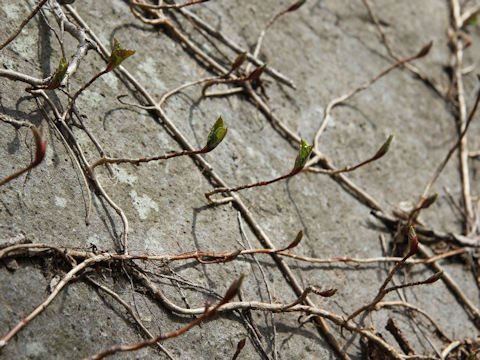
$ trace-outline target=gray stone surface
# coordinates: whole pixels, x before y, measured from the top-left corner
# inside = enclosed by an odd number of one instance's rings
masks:
[[[415,202],[429,178],[457,137],[454,110],[424,83],[402,68],[394,71],[332,113],[332,120],[321,138],[320,148],[338,168],[371,157],[390,133],[396,136],[388,156],[347,176],[376,199],[388,212],[398,208],[401,202]],[[332,99],[356,87],[392,64],[361,1],[309,1],[297,11],[280,18],[266,34],[260,58],[295,81],[296,91],[264,75],[270,107],[290,127],[311,143],[326,105]],[[53,127],[48,125],[34,99],[24,91],[27,85],[0,78],[0,111],[16,119],[48,127],[48,155],[42,166],[0,188],[0,242],[23,232],[31,241],[85,249],[95,245],[98,249],[117,252],[122,226],[119,217],[99,196],[94,196],[90,224],[86,225],[87,194],[78,168]],[[130,222],[130,249],[131,253],[174,254],[195,251],[229,251],[238,249],[242,239],[237,209],[230,205],[209,207],[203,194],[213,186],[190,158],[182,157],[136,166],[125,164],[113,165],[114,178],[102,169],[98,172],[108,194],[125,212]],[[334,178],[307,172],[267,187],[244,190],[240,195],[265,232],[278,248],[289,243],[302,228],[306,236],[294,253],[315,257],[370,257],[382,255],[379,232],[391,240],[391,233],[370,214],[370,208],[351,195]],[[186,138],[201,149],[212,124],[220,113],[230,129],[224,143],[204,157],[231,186],[277,177],[291,170],[297,150],[272,127],[268,119],[243,95],[201,100],[201,86],[189,88],[166,102],[166,113]],[[137,342],[144,338],[133,320],[118,303],[83,281],[70,283],[44,312],[25,327],[0,353],[0,359],[79,359],[115,344]],[[183,83],[211,75],[183,47],[160,29],[142,23],[133,17],[126,2],[75,1],[75,8],[103,43],[110,44],[115,37],[137,53],[123,64],[156,99]],[[182,150],[178,142],[150,112],[118,103],[115,96],[128,93],[130,102],[135,102],[131,88],[118,74],[110,73],[93,84],[76,102],[86,125],[110,156],[138,157]],[[414,64],[445,86],[449,82],[443,68],[451,61],[446,34],[450,19],[447,1],[420,0],[404,1],[383,0],[372,2],[395,49],[403,56],[412,55],[432,39],[435,43],[430,55]],[[387,273],[384,265],[374,264],[357,268],[344,265],[316,266],[288,259],[289,264],[303,287],[338,288],[338,294],[332,299],[314,299],[319,306],[339,314],[350,313],[373,298]],[[61,259],[19,259],[19,269],[12,272],[0,266],[0,331],[2,335],[46,298],[52,281],[69,269]],[[191,10],[243,47],[252,49],[263,26],[274,13],[288,5],[289,1],[211,1]],[[164,344],[176,359],[229,359],[238,341],[249,333],[237,313],[216,318]],[[58,42],[43,18],[37,14],[15,41],[0,52],[0,65],[44,79],[54,71],[61,54]],[[201,265],[193,261],[171,263],[170,271],[221,294],[241,273],[247,273],[242,298],[269,302],[261,272],[251,257],[225,264]],[[429,313],[454,340],[479,334],[466,313],[442,282],[406,291],[408,300]],[[276,315],[278,359],[334,359],[335,355],[310,323],[300,327],[294,314]],[[120,269],[113,267],[96,276],[132,304],[132,295],[141,317],[153,334],[170,331],[188,323],[191,318],[171,314],[137,285],[134,291]],[[450,192],[457,203],[461,202],[461,186],[457,157],[453,158],[432,190],[439,193],[439,201],[421,216],[425,224],[440,231],[462,232],[462,217],[448,199]],[[32,146],[28,132],[0,121],[0,179],[29,163]],[[478,286],[464,258],[440,262],[476,306],[480,306]],[[35,4],[0,0],[0,42],[7,38]],[[158,284],[173,301],[183,306],[200,307],[215,298],[200,290],[175,286],[167,279],[158,278]],[[277,302],[290,302],[296,297],[271,257],[257,255]],[[91,50],[70,82],[71,89],[76,89],[105,66],[103,59]],[[418,353],[434,352],[404,311],[393,313]],[[252,313],[268,353],[272,346],[272,326],[270,317],[260,312]],[[360,358],[359,338],[346,332],[343,339],[335,326],[330,327],[352,358]],[[177,16],[182,28],[203,50],[215,55],[215,49],[187,22]],[[479,29],[470,28],[473,47],[465,52],[464,64],[478,64]],[[73,130],[89,161],[97,160],[98,152],[82,130]],[[119,359],[166,358],[156,348],[114,356]],[[392,311],[374,313],[376,327],[391,344],[395,342],[383,328]],[[470,162],[473,195],[480,193],[478,159]],[[262,355],[249,338],[240,359],[260,359]],[[465,77],[467,104],[471,106],[476,85],[474,72]],[[408,272],[409,279],[420,280],[432,275],[430,269],[418,265]],[[470,149],[480,149],[478,121],[473,124],[469,135]],[[242,221],[247,236],[253,247],[262,247],[251,229]],[[65,49],[70,57],[77,43],[65,33]],[[66,104],[67,97],[58,90],[52,96],[57,103]],[[45,11],[49,24],[58,30],[54,17]],[[433,331],[423,318],[418,318],[428,333]],[[444,346],[434,335],[430,336],[438,348]],[[168,275],[166,266],[151,269]]]

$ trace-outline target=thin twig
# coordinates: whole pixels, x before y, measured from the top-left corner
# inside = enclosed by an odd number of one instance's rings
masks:
[[[197,4],[206,2],[211,0],[194,0],[181,4],[167,4],[155,5],[151,4],[141,3],[135,1],[131,1],[132,6],[137,6],[143,8],[160,10],[161,9],[181,9],[181,8]]]
[[[299,261],[303,261],[311,263],[325,264],[342,263],[359,265],[364,264],[397,262],[403,259],[399,257],[385,257],[361,258],[345,257],[323,258],[306,257],[275,249],[249,249],[222,253],[210,252],[193,252],[175,255],[135,254],[120,254],[110,253],[111,259],[117,261],[136,260],[170,262],[195,259],[207,264],[211,264],[224,263],[235,259],[242,255],[267,254],[288,257]],[[51,250],[57,252],[67,252],[69,256],[80,259],[84,259],[95,255],[95,253],[86,251],[82,251],[60,246],[38,243],[30,243],[15,245],[4,249],[0,249],[0,259],[7,257],[12,257],[41,255],[47,250]],[[423,259],[407,259],[404,264],[429,264],[439,260],[468,252],[468,248],[460,248]]]
[[[347,320],[351,320],[363,312],[370,309],[374,308],[374,306],[384,298],[387,293],[401,288],[410,286],[410,284],[401,285],[390,288],[386,288],[388,284],[399,269],[404,266],[408,258],[412,257],[416,253],[418,246],[418,239],[412,226],[410,227],[408,236],[410,244],[410,250],[407,255],[398,262],[395,265],[389,273],[387,277],[384,281],[374,299],[369,303],[361,307],[355,311],[349,316]]]
[[[366,8],[369,15],[375,26],[390,57],[397,61],[401,59],[401,56],[397,55],[392,48],[389,40],[386,34],[383,30],[380,23],[371,6],[370,5],[368,0],[362,0]],[[446,96],[446,91],[441,88],[437,85],[436,81],[430,77],[425,75],[416,67],[412,63],[407,63],[403,65],[416,76],[424,82],[431,88],[444,100]]]
[[[463,67],[463,54],[464,44],[460,34],[462,25],[460,5],[458,0],[450,0],[451,11],[452,11],[453,26],[455,34],[451,38],[455,59],[455,64],[454,68],[455,74],[455,82],[457,91],[458,113],[458,127],[461,135],[467,126],[467,110],[464,91],[462,67]],[[470,192],[470,184],[468,162],[468,152],[467,137],[460,135],[459,142],[460,162],[460,166],[462,182],[462,192],[465,211],[465,222],[466,234],[469,234],[472,228],[473,210]]]
[[[471,318],[472,318],[473,322],[478,329],[480,329],[480,310],[469,300],[465,294],[451,276],[436,262],[433,262],[428,265],[435,271],[443,273],[442,280],[452,292],[454,295],[456,300],[462,304],[462,307]],[[418,250],[421,255],[425,257],[431,256],[431,252],[428,248],[421,244],[419,244]]]
[[[152,338],[139,343],[128,345],[117,345],[110,348],[85,359],[86,360],[98,360],[119,352],[126,352],[135,351],[142,348],[153,345],[161,341],[179,336],[188,331],[192,328],[198,325],[203,321],[213,316],[222,306],[226,304],[238,293],[242,277],[239,281],[234,282],[228,290],[224,298],[216,305],[209,309],[207,305],[203,314],[192,322],[180,329],[161,335]]]
[[[105,292],[113,298],[124,307],[127,311],[134,319],[143,332],[150,338],[153,338],[154,336],[145,326],[141,320],[138,316],[135,310],[126,302],[115,292],[106,286],[97,282],[93,279],[87,275],[86,279],[91,283],[100,289]],[[156,342],[156,344],[160,351],[164,353],[169,359],[174,360],[173,356],[169,353],[167,349],[164,348],[162,344]]]
[[[220,193],[226,192],[230,194],[236,192],[254,187],[257,187],[269,185],[279,181],[285,180],[286,179],[292,177],[301,171],[293,170],[287,174],[281,176],[271,180],[265,181],[261,181],[249,184],[246,184],[231,188],[222,187],[218,188],[204,194],[210,203],[215,203],[215,200],[211,199],[211,196],[215,194]]]
[[[99,262],[107,260],[110,256],[109,254],[101,254],[87,259],[82,262],[71,269],[62,279],[55,287],[51,294],[39,305],[28,315],[22,319],[12,328],[3,336],[0,339],[0,350],[24,327],[30,322],[38,315],[44,310],[48,307],[58,294],[62,288],[75,278],[75,275],[87,267]]]
[[[429,43],[422,48],[418,53],[413,56],[399,60],[394,64],[390,66],[373,77],[370,80],[348,92],[330,101],[327,105],[324,112],[320,127],[317,131],[314,137],[314,148],[318,150],[319,141],[320,137],[325,129],[331,117],[330,114],[333,108],[343,103],[358,93],[367,89],[378,80],[389,73],[393,70],[407,63],[423,57],[427,55],[433,43]],[[316,156],[311,159],[307,165],[313,164],[319,160],[320,156]]]
[[[420,205],[427,197],[430,192],[431,188],[436,181],[450,159],[455,152],[458,148],[463,138],[464,138],[477,111],[480,100],[480,90],[478,90],[475,102],[473,107],[466,121],[465,126],[460,134],[458,139],[454,146],[452,146],[446,155],[443,161],[440,163],[435,172],[425,187],[423,193],[417,203],[416,207],[420,206]]]
[[[104,157],[94,162],[90,167],[93,170],[95,167],[106,164],[115,164],[128,163],[138,165],[141,163],[147,163],[152,161],[165,160],[176,157],[183,156],[188,156],[200,154],[204,154],[206,152],[204,148],[200,150],[186,150],[179,152],[163,155],[154,156],[150,157],[146,157],[133,159],[129,158],[114,158]]]
[[[25,26],[37,13],[46,2],[48,0],[41,0],[30,14],[24,19],[20,25],[16,30],[6,41],[1,44],[0,45],[0,50],[1,50],[17,37]]]
[[[414,305],[403,301],[387,301],[385,302],[380,302],[375,305],[375,310],[377,311],[384,307],[394,307],[398,306],[405,307],[409,309],[417,312],[421,314],[429,320],[431,324],[435,327],[436,330],[445,341],[452,341],[441,328],[435,320],[428,313]]]
[[[178,11],[188,19],[192,21],[198,26],[204,30],[210,35],[224,44],[231,49],[237,54],[241,54],[245,52],[247,59],[257,66],[261,66],[263,62],[256,58],[249,52],[244,49],[228,38],[222,33],[218,31],[212,26],[190,11],[186,9],[181,9]],[[285,84],[294,89],[296,88],[295,83],[277,70],[268,65],[265,69],[265,73],[269,74],[271,76],[275,79]]]

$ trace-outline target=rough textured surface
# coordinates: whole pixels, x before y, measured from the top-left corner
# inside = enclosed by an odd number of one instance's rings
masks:
[[[332,112],[332,119],[321,139],[320,148],[338,168],[371,157],[389,134],[396,134],[392,149],[386,157],[347,176],[374,197],[387,212],[398,208],[402,202],[415,203],[433,172],[457,138],[454,110],[430,88],[404,68],[398,69]],[[328,101],[358,86],[392,64],[361,1],[309,1],[299,10],[280,18],[267,33],[260,57],[295,81],[296,91],[264,75],[270,108],[292,129],[311,143]],[[250,246],[241,235],[237,209],[231,205],[209,206],[203,194],[213,186],[189,156],[135,166],[127,164],[113,165],[113,176],[103,169],[97,171],[108,195],[126,212],[130,225],[130,253],[173,254],[195,251],[229,251]],[[31,241],[85,249],[94,246],[103,251],[118,251],[122,226],[118,215],[96,194],[89,225],[85,221],[88,199],[79,169],[57,133],[49,126],[32,96],[24,91],[27,85],[0,77],[0,111],[18,120],[48,127],[48,153],[40,167],[0,188],[0,240],[6,240],[22,231]],[[294,253],[315,257],[381,257],[380,231],[391,241],[391,233],[370,214],[370,209],[332,178],[305,172],[283,182],[239,193],[266,234],[279,247],[287,245],[302,228],[306,236]],[[214,119],[221,113],[230,131],[217,150],[203,156],[230,186],[274,178],[290,171],[297,150],[272,127],[268,119],[243,95],[220,98],[201,99],[201,87],[196,86],[169,99],[165,107],[167,115],[190,142],[201,149]],[[79,359],[115,344],[139,342],[144,336],[120,304],[82,280],[69,284],[52,303],[0,352],[1,359]],[[83,0],[73,5],[103,43],[111,44],[114,36],[137,53],[123,64],[155,98],[187,82],[212,75],[164,31],[134,19],[126,2]],[[116,73],[109,73],[94,83],[76,100],[85,124],[110,156],[140,157],[181,150],[181,146],[160,121],[148,111],[119,103],[115,96],[128,93],[128,102],[136,102],[130,85]],[[372,3],[394,47],[403,56],[413,55],[428,41],[435,40],[431,54],[415,64],[441,84],[449,84],[444,69],[451,59],[446,34],[450,21],[447,1],[421,0],[401,1],[383,0]],[[374,264],[354,268],[347,265],[319,266],[287,260],[303,287],[339,288],[335,298],[314,300],[319,306],[339,314],[349,313],[372,299],[387,273],[385,265]],[[0,331],[2,335],[49,295],[50,287],[69,269],[61,259],[19,259],[19,269],[13,272],[0,266]],[[243,47],[253,50],[259,32],[274,13],[287,6],[289,1],[213,1],[190,9]],[[229,359],[239,340],[249,334],[238,312],[209,321],[164,345],[176,359]],[[43,17],[37,15],[8,47],[0,51],[0,65],[43,79],[54,71],[62,51]],[[191,261],[150,268],[155,272],[180,276],[220,294],[242,273],[248,274],[243,287],[243,299],[269,301],[260,269],[250,256],[224,264],[204,265]],[[406,291],[408,301],[428,311],[453,340],[478,335],[478,330],[442,282]],[[95,276],[136,307],[146,326],[155,334],[170,331],[188,323],[192,317],[173,315],[137,286],[134,291],[120,268],[107,269]],[[299,325],[295,314],[275,315],[278,359],[328,359],[336,357],[311,324]],[[449,198],[461,203],[461,186],[457,156],[453,158],[432,190],[440,195],[432,209],[422,213],[423,222],[435,230],[462,233],[462,217]],[[0,179],[29,163],[33,147],[29,133],[0,121]],[[181,306],[199,307],[216,298],[197,288],[174,285],[167,277],[156,280],[170,299]],[[289,302],[297,297],[271,257],[257,256],[276,302]],[[0,42],[7,38],[35,4],[31,2],[15,2],[0,0]],[[478,286],[464,258],[440,261],[475,305],[480,307]],[[434,352],[404,311],[393,313],[418,354]],[[75,90],[105,65],[96,52],[90,50],[69,85]],[[262,312],[252,313],[267,352],[272,352],[272,319]],[[179,15],[175,16],[183,29],[199,47],[216,57],[216,49]],[[353,358],[360,358],[359,338],[346,332],[343,339],[334,325],[332,331]],[[100,157],[84,131],[74,128],[74,134],[90,162]],[[471,28],[472,48],[465,53],[464,64],[478,63],[479,29]],[[165,358],[155,347],[117,356],[113,358],[138,359]],[[376,327],[390,343],[395,342],[383,328],[391,313],[384,310],[374,314]],[[408,271],[406,279],[421,280],[433,274],[426,266],[416,266]],[[478,158],[471,161],[472,194],[480,192]],[[465,78],[467,103],[471,107],[476,84],[473,73]],[[264,358],[250,339],[240,359]],[[478,121],[469,133],[470,149],[477,150],[480,146]],[[262,247],[250,228],[240,220],[252,248]],[[72,37],[65,33],[65,49],[70,57],[76,45]],[[66,105],[66,96],[61,91],[51,92],[54,102]],[[422,318],[416,317],[427,334],[434,331]],[[45,7],[49,25],[57,29],[56,21]],[[437,348],[446,345],[431,336]],[[387,299],[398,299],[393,292]]]

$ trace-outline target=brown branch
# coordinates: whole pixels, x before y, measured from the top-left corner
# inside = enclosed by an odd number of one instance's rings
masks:
[[[453,23],[454,34],[451,38],[455,60],[454,72],[455,74],[454,78],[457,90],[458,114],[458,127],[460,134],[467,128],[467,108],[465,99],[462,68],[463,66],[463,51],[465,46],[461,36],[461,31],[462,25],[460,4],[458,0],[450,0],[451,16]],[[470,185],[468,159],[468,152],[467,137],[460,135],[459,141],[460,168],[462,183],[462,189],[463,203],[465,211],[465,222],[466,234],[469,234],[473,226],[472,222],[474,218],[471,198],[470,193]]]
[[[415,311],[421,314],[430,321],[430,322],[435,328],[435,329],[444,341],[450,342],[451,340],[441,328],[435,320],[428,313],[412,304],[408,303],[404,301],[388,301],[382,302],[377,303],[375,307],[375,312],[385,307],[392,307],[399,306],[407,308],[407,309]]]
[[[155,107],[154,111],[174,135],[177,141],[181,144],[183,148],[193,150],[189,142],[177,128],[161,108],[155,105],[155,101],[152,95],[129,73],[121,66],[117,70],[144,96],[147,105]],[[235,204],[244,217],[263,246],[270,248],[274,248],[273,243],[265,233],[244,203],[237,194],[232,194]],[[350,359],[350,357],[343,351],[335,338],[330,331],[325,321],[318,316],[313,319],[321,335],[328,343],[339,357],[343,359]],[[288,281],[298,296],[303,292],[301,285],[288,266],[279,256],[272,254],[281,271]],[[212,166],[201,157],[196,154],[195,159],[205,175],[209,175],[212,180],[221,187],[228,187],[225,181],[213,170]],[[72,7],[67,5],[67,8],[78,23],[87,29],[88,27]],[[90,29],[89,33],[96,42],[103,55],[107,57],[108,51]],[[373,199],[368,198],[369,204],[377,204]],[[307,297],[306,303],[313,306],[313,303]],[[355,185],[348,183],[348,180],[344,180],[351,188]],[[380,205],[374,205],[374,209],[381,209]],[[301,141],[297,136],[296,141]],[[340,179],[343,176],[339,175]]]
[[[25,26],[37,13],[46,2],[48,0],[41,0],[30,14],[25,18],[17,29],[6,41],[1,44],[0,45],[0,50],[1,50],[17,37]]]
[[[211,199],[211,196],[215,194],[220,193],[229,192],[227,193],[237,192],[248,188],[264,186],[292,177],[301,172],[297,170],[293,170],[287,174],[281,176],[271,180],[265,181],[261,181],[249,184],[240,185],[240,186],[229,188],[223,187],[217,188],[209,192],[205,193],[205,195],[209,203],[217,203],[217,201]]]
[[[201,28],[214,38],[218,40],[231,49],[237,54],[246,53],[246,58],[252,63],[257,66],[261,66],[263,62],[228,38],[222,33],[193,13],[186,9],[181,9],[178,11],[197,26]],[[294,89],[296,89],[296,87],[292,80],[291,80],[274,68],[269,65],[265,68],[265,72],[275,79],[281,82]]]
[[[443,273],[442,280],[452,293],[457,301],[462,304],[462,307],[465,311],[471,318],[476,327],[480,330],[480,311],[473,303],[465,294],[451,276],[436,262],[433,262],[428,265],[435,271]],[[426,257],[429,257],[431,252],[426,247],[419,243],[419,253]]]
[[[90,167],[93,170],[95,167],[106,164],[111,164],[130,163],[136,165],[140,165],[140,163],[145,163],[153,161],[161,160],[165,160],[176,157],[183,156],[188,156],[202,154],[209,152],[205,148],[198,150],[186,150],[179,152],[163,155],[148,157],[132,159],[128,158],[114,158],[104,157],[100,159],[93,163]]]
[[[265,248],[261,249],[249,249],[245,250],[220,253],[214,252],[193,252],[175,255],[120,254],[110,253],[110,260],[120,261],[135,260],[169,262],[194,259],[206,264],[215,264],[228,262],[233,260],[241,255],[266,254],[287,257],[300,261],[323,264],[342,263],[353,263],[357,265],[376,263],[384,263],[397,262],[403,259],[399,257],[384,257],[362,258],[347,257],[319,258],[307,257],[286,252],[281,249],[274,249]],[[44,255],[45,251],[51,251],[62,254],[66,252],[68,255],[78,259],[85,259],[96,255],[94,252],[82,251],[60,246],[37,243],[36,244],[28,243],[26,244],[17,244],[0,249],[0,259],[9,257],[38,256]],[[423,259],[406,259],[405,264],[429,264],[439,260],[468,252],[468,248],[460,248]]]
[[[278,130],[289,140],[294,143],[299,144],[301,140],[299,136],[284,123],[257,94],[253,90],[252,88],[248,83],[246,89],[248,94],[260,109],[271,122],[274,127]],[[342,174],[333,175],[337,181],[338,181],[350,191],[361,201],[365,203],[374,210],[381,210],[382,206],[371,196],[363,190],[358,187]],[[313,158],[317,159],[321,166],[327,169],[336,170],[335,166],[333,166],[327,157],[314,147],[312,150]],[[309,166],[312,161],[310,160],[306,166]]]
[[[313,164],[305,167],[305,171],[308,171],[321,174],[330,175],[337,175],[343,173],[351,172],[370,163],[379,159],[384,156],[387,152],[391,142],[393,138],[393,135],[390,135],[386,142],[382,146],[373,156],[355,165],[345,167],[341,169],[324,169],[312,167]]]
[[[395,53],[390,44],[390,42],[386,34],[383,30],[380,23],[371,6],[370,5],[368,0],[362,0],[366,8],[369,15],[377,30],[388,53],[392,59],[398,61],[402,58]],[[403,65],[416,76],[424,82],[431,88],[443,99],[446,97],[446,91],[439,87],[434,79],[424,74],[416,67],[412,63],[407,63]]]
[[[347,330],[358,333],[377,343],[389,353],[397,360],[403,359],[393,347],[369,330],[358,327],[351,321],[347,321],[342,317],[319,308],[313,305],[302,305],[298,304],[291,307],[287,304],[278,304],[266,303],[255,301],[244,301],[240,302],[232,302],[224,305],[217,311],[224,312],[239,310],[253,310],[273,312],[299,312],[313,315],[315,320],[316,317],[331,320],[335,325],[344,326]],[[146,276],[138,271],[134,271],[133,275],[151,292],[154,297],[158,300],[169,310],[177,314],[190,315],[197,315],[205,313],[203,308],[184,308],[177,305],[170,301],[157,286]],[[304,301],[311,302],[306,296]],[[299,297],[303,296],[304,292],[302,292]]]
[[[44,79],[40,79],[30,76],[26,74],[20,73],[13,70],[7,69],[0,69],[0,77],[4,77],[14,81],[19,81],[30,84],[34,87],[37,87],[45,85],[49,82],[50,78],[50,77]]]
[[[413,355],[414,351],[411,345],[408,341],[404,333],[401,331],[396,322],[393,318],[389,318],[385,327],[385,329],[389,331],[393,336],[397,342],[404,353],[408,355]]]

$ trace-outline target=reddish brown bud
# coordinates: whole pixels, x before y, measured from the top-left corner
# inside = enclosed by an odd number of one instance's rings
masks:
[[[237,58],[234,61],[231,66],[231,70],[230,71],[232,72],[241,66],[245,61],[247,57],[247,52],[242,52],[244,53],[239,54]]]
[[[244,338],[238,342],[237,347],[237,351],[241,351],[244,347],[246,343],[246,338]]]
[[[372,160],[376,160],[382,157],[388,152],[389,148],[394,136],[392,135],[390,135],[386,141],[372,158]]]
[[[328,290],[323,291],[316,293],[316,294],[323,297],[330,297],[334,295],[338,290],[339,289],[330,289]]]
[[[303,237],[303,230],[300,230],[297,235],[294,241],[292,242],[285,248],[282,250],[287,250],[291,249],[295,247],[299,244]]]
[[[298,0],[288,8],[284,11],[287,12],[291,12],[296,10],[302,6],[306,1],[307,0]]]
[[[40,164],[44,158],[46,153],[47,146],[47,142],[44,138],[43,133],[43,128],[41,125],[37,130],[37,128],[33,126],[31,128],[35,141],[36,148],[34,161],[32,162],[32,166],[36,166]]]
[[[429,284],[433,283],[437,281],[442,277],[443,273],[443,271],[440,271],[433,275],[423,282],[425,284]]]
[[[244,338],[238,342],[236,351],[233,357],[232,356],[232,360],[236,360],[244,347],[246,343],[246,338]]]
[[[430,41],[428,44],[423,47],[422,48],[416,56],[416,58],[420,58],[426,56],[430,51],[432,47],[433,43],[433,41]]]
[[[421,209],[425,209],[429,207],[437,200],[438,196],[438,194],[436,193],[430,196],[426,199],[423,200],[420,206]]]
[[[238,280],[234,281],[228,289],[222,301],[222,303],[227,303],[237,295],[239,291],[243,281],[245,275],[243,273]]]
[[[247,80],[251,81],[255,80],[259,78],[263,72],[267,64],[266,63],[252,71],[248,77]]]
[[[409,228],[408,240],[409,240],[410,247],[410,251],[409,252],[405,258],[407,258],[412,256],[417,252],[418,248],[418,238],[414,229],[411,225]]]

